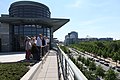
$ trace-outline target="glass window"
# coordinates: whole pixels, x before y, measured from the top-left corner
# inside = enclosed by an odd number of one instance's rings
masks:
[[[18,33],[18,28],[14,28],[14,32],[17,33]]]
[[[36,28],[41,28],[43,27],[39,25],[35,25],[38,27]]]
[[[36,35],[36,32],[30,32],[35,35]]]
[[[27,31],[25,31],[24,34],[31,34],[31,32]]]
[[[36,31],[36,28],[31,28],[31,31]]]
[[[20,34],[23,34],[23,31],[19,31]]]
[[[18,42],[20,42],[19,47],[20,45],[19,50],[23,48],[23,43],[21,43],[25,41],[23,41],[25,36],[29,36],[29,37],[33,36],[37,36],[39,34],[43,34],[43,35],[48,37],[49,39],[50,37],[50,28],[47,28],[47,26],[36,25],[32,24],[34,25],[14,25],[14,29],[13,32],[14,30],[14,35],[19,35],[15,37],[17,37],[16,42],[15,42],[14,38],[13,41],[14,43],[13,44],[17,46],[18,46]],[[20,38],[20,36],[21,36],[21,37]],[[16,46],[14,46],[14,47],[15,47]]]
[[[24,32],[29,31],[31,31],[31,28],[24,28]]]
[[[47,28],[47,32],[50,32],[50,28]]]
[[[46,33],[47,32],[47,28],[44,28],[44,32]]]
[[[43,32],[43,29],[41,28],[39,29],[38,27],[37,32]]]

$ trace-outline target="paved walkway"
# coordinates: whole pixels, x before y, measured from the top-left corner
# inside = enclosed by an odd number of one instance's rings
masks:
[[[50,50],[50,52],[46,59],[46,60],[41,69],[37,77],[37,80],[58,80],[58,70],[57,59],[56,52],[52,50]]]
[[[14,51],[14,54],[7,53],[3,53],[6,55],[0,55],[0,63],[11,62],[15,62],[20,61],[25,59],[25,52],[20,52],[22,53],[17,52],[15,53]],[[9,56],[9,54],[10,54],[10,55]]]
[[[35,80],[58,80],[58,69],[57,60],[56,51],[52,50],[50,50],[50,52],[47,57],[42,66],[41,65],[37,71],[38,71],[38,72],[35,77],[37,78]],[[25,53],[24,52],[20,54],[15,53],[13,54],[8,55],[10,54],[8,53],[5,54],[4,52],[5,55],[0,55],[0,63],[2,63],[15,62],[20,61],[25,59]],[[31,79],[33,80],[35,79]]]

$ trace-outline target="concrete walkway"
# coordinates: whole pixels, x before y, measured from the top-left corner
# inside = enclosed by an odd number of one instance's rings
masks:
[[[37,80],[58,80],[58,70],[57,59],[56,52],[52,50],[50,50],[50,52],[47,57],[45,62],[40,70],[38,75],[37,76]]]
[[[39,65],[41,66],[37,65],[35,66],[39,66],[38,68],[36,72],[35,73],[36,75],[32,76],[36,78],[34,79],[34,78],[30,80],[59,80],[58,79],[58,71],[57,58],[56,51],[52,50],[49,51],[51,52],[49,52],[47,57],[45,58],[47,59],[42,62],[43,61],[38,62],[43,64],[41,65]],[[18,54],[20,53],[16,54],[18,53],[10,54],[9,56],[9,53],[5,53],[7,54],[3,53],[6,55],[0,55],[0,63],[16,62],[26,59],[25,58],[25,52],[24,52],[22,53]],[[33,72],[30,72],[31,75],[34,71],[31,71]]]
[[[20,53],[18,52],[14,52],[14,54],[8,53],[3,53],[6,55],[0,55],[0,63],[13,62],[17,62],[25,59],[25,52],[20,52]],[[10,54],[10,55],[9,56],[9,54]]]

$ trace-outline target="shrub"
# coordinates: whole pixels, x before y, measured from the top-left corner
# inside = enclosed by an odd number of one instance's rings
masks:
[[[26,67],[30,64],[26,62],[19,63],[21,62],[18,63],[4,63],[0,64],[0,80],[20,80],[20,79],[29,69]]]

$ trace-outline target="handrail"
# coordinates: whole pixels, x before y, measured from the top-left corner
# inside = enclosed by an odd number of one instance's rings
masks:
[[[65,63],[66,66],[67,64],[67,68],[65,65],[66,70],[68,67],[69,66],[70,67],[74,75],[74,80],[88,80],[83,74],[76,66],[71,60],[61,49],[57,44],[58,50],[61,52],[59,53],[58,54],[61,60],[61,56],[60,55],[62,55],[62,57],[64,57]],[[66,80],[68,79],[68,75],[69,74],[65,74],[64,77],[67,77],[67,78],[63,78]],[[64,70],[63,69],[63,71],[64,71]],[[63,59],[63,58],[62,58],[62,59]]]

